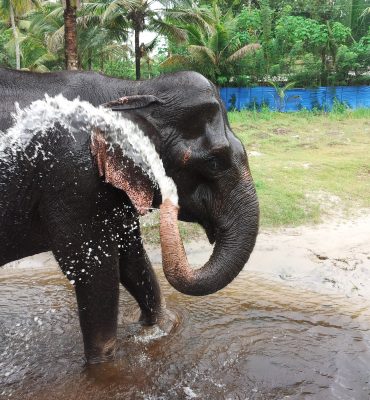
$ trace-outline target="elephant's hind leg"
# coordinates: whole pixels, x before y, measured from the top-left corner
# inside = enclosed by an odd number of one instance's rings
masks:
[[[73,257],[66,259],[61,255],[61,251],[55,248],[54,253],[63,271],[74,285],[75,289],[78,306],[80,324],[83,337],[85,355],[88,363],[96,363],[110,360],[114,358],[116,347],[117,324],[119,289],[118,254],[107,257],[103,254],[99,254],[97,247],[86,249],[85,252],[72,251]],[[88,258],[85,256],[91,252]]]
[[[117,324],[119,288],[118,265],[112,259],[111,262],[102,264],[98,269],[94,268],[88,280],[84,281],[76,281],[75,286],[77,300],[78,304],[80,324],[83,335],[85,354],[88,362],[93,363],[112,360],[115,356],[116,346]]]
[[[64,274],[75,287],[79,313],[80,324],[83,338],[85,353],[88,363],[94,363],[111,360],[115,354],[117,329],[118,301],[119,297],[119,257],[117,244],[109,240],[109,236],[105,229],[104,225],[96,226],[91,222],[87,223],[85,219],[79,219],[77,212],[72,219],[67,207],[67,214],[61,206],[57,211],[48,214],[47,221],[47,227],[51,249]]]

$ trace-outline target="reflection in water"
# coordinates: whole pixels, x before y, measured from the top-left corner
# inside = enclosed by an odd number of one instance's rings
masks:
[[[286,396],[292,399],[366,399],[370,398],[369,368],[370,362],[369,305],[333,295],[323,295],[266,281],[254,273],[244,271],[229,287],[214,295],[194,298],[177,293],[169,286],[158,271],[168,307],[179,315],[181,323],[170,335],[164,336],[153,328],[144,329],[134,322],[138,311],[134,302],[122,289],[120,304],[118,357],[115,363],[84,368],[82,344],[73,289],[55,267],[51,268],[5,268],[0,273],[0,399],[77,399],[81,400],[128,399],[281,399]]]

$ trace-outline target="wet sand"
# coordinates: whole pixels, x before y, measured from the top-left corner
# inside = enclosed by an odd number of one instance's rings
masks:
[[[250,261],[237,279],[225,289],[211,296],[192,298],[178,293],[167,284],[159,267],[160,253],[156,248],[148,249],[156,268],[167,304],[180,318],[180,325],[168,336],[155,329],[144,329],[136,324],[137,308],[131,297],[122,288],[120,298],[118,359],[115,363],[88,369],[84,368],[83,351],[73,288],[60,272],[52,256],[46,253],[0,269],[0,399],[61,399],[97,400],[112,399],[306,399],[368,399],[370,395],[370,245],[370,215],[365,213],[352,221],[332,221],[320,226],[293,228],[261,233]],[[211,248],[206,242],[186,245],[191,263],[199,265],[207,259]]]

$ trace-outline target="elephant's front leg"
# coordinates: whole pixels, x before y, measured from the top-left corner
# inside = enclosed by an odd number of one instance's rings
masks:
[[[166,308],[164,299],[161,295],[159,284],[149,259],[140,241],[140,246],[136,248],[136,255],[134,254],[121,256],[120,263],[120,279],[122,284],[136,300],[141,310],[140,322],[144,325],[158,325],[164,331],[168,333],[177,325],[178,319],[176,315]]]
[[[159,285],[157,279],[145,250],[141,243],[130,244],[136,249],[130,249],[129,253],[125,254],[120,257],[120,280],[122,284],[136,300],[141,310],[140,321],[145,325],[152,325],[156,323],[163,317],[164,307]]]

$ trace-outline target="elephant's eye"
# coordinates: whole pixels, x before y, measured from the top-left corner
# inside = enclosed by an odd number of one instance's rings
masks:
[[[213,171],[215,171],[219,170],[220,166],[220,159],[219,161],[216,157],[212,157],[208,159],[207,164],[208,168]]]

